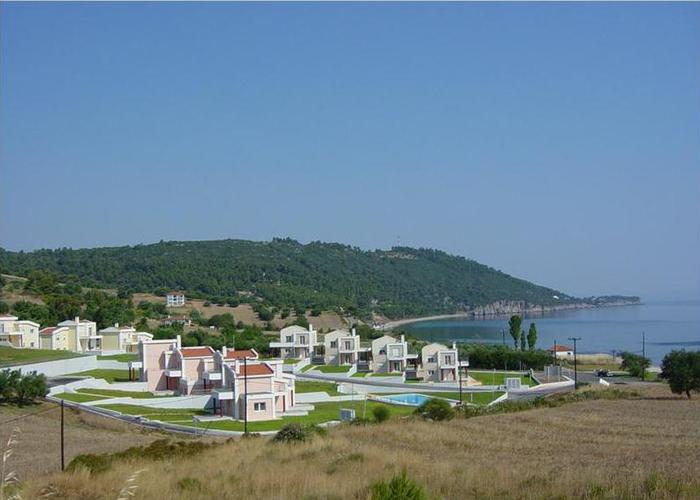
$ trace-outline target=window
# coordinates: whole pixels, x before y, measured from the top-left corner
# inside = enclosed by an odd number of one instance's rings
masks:
[[[347,350],[352,350],[352,345],[350,341],[345,341],[344,344],[344,349]]]
[[[332,348],[336,348],[337,346],[337,341],[331,341],[330,343],[330,347]]]
[[[436,357],[434,356],[429,356],[427,360],[428,363],[435,363],[436,361]]]
[[[444,358],[444,364],[449,365],[455,364],[453,362],[453,357],[450,355],[446,355]]]
[[[302,344],[306,344],[306,337],[304,336],[300,336],[299,339],[299,343]]]
[[[293,336],[286,336],[286,342],[291,343],[293,342]]]
[[[391,350],[391,353],[392,357],[400,357],[401,355],[401,349],[397,347],[393,347]]]
[[[257,412],[264,412],[266,409],[266,403],[264,402],[255,402],[254,405],[254,411]]]
[[[435,374],[435,371],[433,370],[428,370],[428,374],[431,376]]]

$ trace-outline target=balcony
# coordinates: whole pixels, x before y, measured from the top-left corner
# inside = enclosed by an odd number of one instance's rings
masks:
[[[164,373],[166,377],[182,377],[182,371],[178,369],[166,369]]]
[[[221,381],[222,379],[222,373],[220,372],[204,372],[203,377],[205,380],[212,381]]]

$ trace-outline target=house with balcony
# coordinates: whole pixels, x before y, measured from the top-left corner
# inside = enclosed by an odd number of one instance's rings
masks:
[[[19,348],[40,348],[39,324],[28,320],[19,320],[18,317],[10,315],[0,315],[0,345],[4,345]]]
[[[41,349],[54,350],[69,350],[69,337],[73,339],[74,335],[73,333],[68,327],[59,327],[48,327],[44,328],[39,331],[39,345]]]
[[[418,376],[426,381],[441,382],[452,382],[458,380],[458,368],[459,364],[458,351],[455,343],[453,343],[451,348],[439,343],[432,343],[423,347],[421,351],[422,366],[419,371]]]
[[[295,379],[294,375],[283,373],[283,360],[243,360],[241,356],[226,358],[226,353],[222,351],[218,356],[222,358],[222,379],[220,387],[212,392],[215,403],[215,408],[220,415],[239,420],[258,421],[277,419],[281,417],[295,405]]]
[[[102,335],[98,335],[96,322],[82,319],[76,316],[73,320],[68,320],[58,323],[58,327],[67,327],[70,331],[67,337],[68,350],[82,353],[98,351],[102,351]]]
[[[356,334],[356,330],[354,328],[349,332],[343,329],[339,330],[335,330],[325,335],[324,340],[324,362],[328,365],[362,365],[368,369],[371,369],[371,347],[365,347],[361,345],[360,336]]]
[[[403,334],[399,339],[386,335],[372,341],[372,353],[373,371],[376,373],[406,373],[407,378],[416,378],[418,363],[418,354],[409,354],[408,345]]]
[[[166,294],[166,307],[184,307],[186,302],[185,294],[181,291],[171,291]]]
[[[138,352],[138,343],[142,341],[152,340],[153,335],[146,332],[137,332],[134,327],[121,325],[116,323],[112,326],[99,330],[99,333],[102,337],[102,351]]]
[[[183,315],[170,316],[170,315],[163,319],[159,321],[162,326],[170,326],[174,324],[179,324],[183,326],[183,327],[188,326],[186,327],[192,326],[192,321],[190,317]]]
[[[310,358],[315,352],[316,348],[319,344],[317,340],[317,332],[313,329],[312,325],[308,325],[308,329],[297,325],[293,325],[280,329],[280,342],[270,342],[270,347],[274,352],[278,353],[279,357],[285,359],[303,359]]]

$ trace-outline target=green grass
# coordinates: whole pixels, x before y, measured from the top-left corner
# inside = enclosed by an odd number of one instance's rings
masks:
[[[0,347],[0,367],[5,367],[24,364],[58,360],[72,358],[80,356],[79,354],[70,351],[54,350],[32,349],[19,349],[7,347]]]
[[[78,403],[97,401],[107,399],[109,397],[105,397],[93,395],[78,393],[67,393],[63,393],[55,394],[54,397]]]
[[[283,364],[296,364],[302,360],[299,359],[285,359]]]
[[[118,369],[95,369],[93,370],[70,374],[73,376],[91,376],[97,379],[103,379],[109,383],[120,382],[129,382],[129,371],[126,369],[122,370]]]
[[[357,372],[353,374],[352,377],[359,378],[363,378],[367,376],[369,374],[365,372]]]
[[[304,367],[299,371],[302,373],[308,371],[314,368],[319,365],[314,365],[310,364]]]
[[[139,399],[148,399],[160,397],[167,397],[165,396],[156,396],[149,392],[129,391],[106,389],[83,388],[81,389],[77,389],[77,392],[81,393],[112,397],[129,397]]]
[[[335,383],[326,382],[308,381],[295,381],[295,389],[297,393],[321,392],[325,392],[331,396],[337,396],[342,394],[337,391],[337,387]]]
[[[469,370],[469,374],[471,377],[485,385],[505,385],[505,378],[511,378],[520,377],[522,385],[537,385],[529,376],[520,374],[516,372],[499,372],[485,371],[475,371]]]
[[[381,372],[379,373],[373,373],[369,376],[374,377],[401,377],[403,373],[397,372],[393,372],[387,373]]]
[[[146,418],[203,429],[212,429],[238,431],[244,431],[244,423],[236,421],[224,421],[199,423],[195,425],[191,418],[195,415],[207,414],[203,411],[194,409],[175,409],[169,410],[141,407],[133,405],[112,405],[108,404],[99,406],[131,415],[140,415]],[[344,402],[314,403],[315,409],[306,416],[292,416],[270,421],[258,422],[249,422],[247,429],[251,432],[273,431],[277,430],[287,423],[296,422],[304,424],[318,424],[339,419],[340,408],[355,409],[357,418],[363,416],[365,405],[365,401],[346,401]],[[410,407],[391,405],[370,401],[366,401],[366,418],[373,420],[372,409],[376,406],[386,406],[389,410],[392,417],[413,414],[414,408]]]
[[[314,368],[324,373],[347,373],[351,367],[349,366],[324,365],[318,365]]]
[[[138,361],[139,355],[135,353],[121,353],[123,354],[105,355],[96,357],[99,360],[112,360],[120,362]]]

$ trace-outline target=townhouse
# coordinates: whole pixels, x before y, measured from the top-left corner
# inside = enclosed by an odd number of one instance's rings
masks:
[[[453,343],[451,348],[439,343],[432,343],[423,347],[421,351],[422,366],[418,373],[419,378],[423,378],[426,381],[442,382],[458,380],[458,367],[460,366],[458,356],[458,351],[455,343]]]
[[[185,307],[186,299],[184,293],[180,291],[171,291],[166,294],[166,307]]]
[[[406,373],[406,378],[415,378],[417,373],[418,359],[418,354],[409,354],[408,349],[408,345],[403,334],[397,339],[388,335],[385,335],[372,341],[372,355],[373,371],[379,373]]]
[[[69,345],[69,337],[73,338],[73,335],[71,331],[68,327],[54,327],[48,327],[44,328],[39,331],[40,343],[40,349],[57,350],[70,350]]]
[[[280,329],[280,342],[270,342],[270,348],[278,354],[280,358],[287,359],[305,359],[311,357],[315,353],[317,346],[321,345],[317,342],[317,333],[310,324],[307,329],[297,325],[293,325]]]
[[[356,334],[356,330],[354,328],[349,332],[343,329],[333,331],[325,335],[324,340],[324,362],[328,365],[360,365],[367,370],[371,369],[371,347],[364,347],[361,345],[360,336]]]
[[[181,395],[190,395],[200,393],[210,393],[213,397],[216,412],[223,416],[229,416],[235,419],[262,420],[268,420],[280,417],[294,405],[295,393],[295,376],[283,373],[281,360],[260,360],[256,350],[234,350],[223,347],[221,351],[214,351],[210,346],[182,347],[179,335],[176,339],[142,341],[139,345],[140,360],[131,364],[130,368],[139,370],[140,380],[146,382],[149,391],[173,391]]]
[[[18,348],[40,348],[39,324],[28,320],[19,320],[18,317],[10,315],[0,315],[0,345],[6,345]]]
[[[115,325],[99,330],[99,333],[102,337],[102,351],[138,352],[138,345],[140,341],[152,340],[153,335],[149,333],[136,331],[134,327],[130,326],[120,326],[118,322],[114,324]]]
[[[98,334],[96,322],[82,319],[76,316],[73,320],[68,320],[58,323],[57,327],[65,327],[69,329],[67,336],[67,349],[73,351],[82,353],[84,352],[101,351],[102,336]]]

